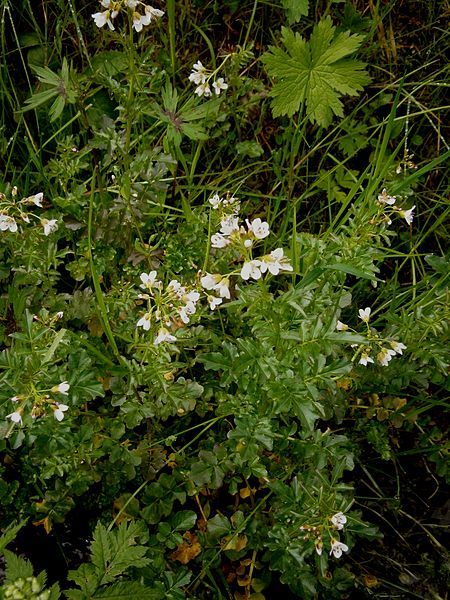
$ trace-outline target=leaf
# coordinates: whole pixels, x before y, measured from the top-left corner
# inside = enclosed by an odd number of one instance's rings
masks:
[[[4,550],[4,555],[6,560],[6,564],[5,577],[7,581],[14,581],[19,578],[25,578],[33,576],[33,568],[31,563],[27,560],[22,558],[7,550]]]
[[[263,55],[262,59],[271,77],[277,80],[271,91],[273,113],[275,117],[286,115],[290,117],[300,110],[306,110],[306,116],[310,121],[326,128],[330,125],[334,115],[343,116],[343,105],[339,98],[343,95],[356,96],[371,79],[365,70],[365,63],[345,58],[356,51],[364,37],[344,32],[337,34],[329,15],[315,26],[309,43],[298,33],[294,33],[288,28],[282,28],[282,39],[287,52],[279,48],[272,47]]]
[[[201,546],[196,535],[188,531],[183,537],[183,541],[170,556],[172,560],[178,561],[182,564],[187,564],[197,556],[201,553]]]
[[[151,599],[159,600],[160,596],[159,592],[152,593],[152,590],[148,588],[136,581],[130,582],[120,582],[103,588],[94,594],[93,599],[97,600],[153,600]]]
[[[17,534],[20,530],[26,523],[26,519],[16,525],[11,524],[8,526],[0,537],[0,555],[2,554],[4,549],[10,542],[14,540]]]
[[[192,528],[195,524],[197,519],[197,515],[194,511],[186,510],[177,512],[170,520],[171,525],[175,531],[185,531]]]
[[[309,9],[309,0],[282,0],[283,7],[286,12],[289,24],[292,24],[296,22],[300,21],[302,16],[307,16]]]

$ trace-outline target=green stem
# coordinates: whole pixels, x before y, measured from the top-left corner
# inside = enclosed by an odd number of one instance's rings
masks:
[[[104,328],[105,333],[110,344],[117,359],[121,362],[122,358],[117,347],[109,322],[106,308],[101,287],[94,263],[92,251],[92,233],[93,209],[95,190],[95,185],[97,177],[97,168],[95,167],[94,173],[91,182],[91,188],[88,218],[88,255],[90,266],[91,276],[93,283],[96,298],[101,320]]]

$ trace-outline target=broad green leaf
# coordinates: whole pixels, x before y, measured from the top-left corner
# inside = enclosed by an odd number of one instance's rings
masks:
[[[271,92],[274,117],[286,115],[290,117],[299,111],[305,112],[309,121],[326,128],[330,125],[334,116],[343,116],[343,105],[340,99],[342,95],[356,96],[371,79],[365,70],[366,64],[346,57],[356,52],[364,37],[344,32],[337,34],[329,16],[316,25],[308,43],[299,33],[294,33],[288,28],[282,28],[282,41],[287,51],[273,47],[263,55],[262,59],[269,73],[276,81]]]
[[[309,5],[309,0],[282,0],[282,4],[287,16],[289,24],[292,24],[301,20],[301,17],[308,15]]]

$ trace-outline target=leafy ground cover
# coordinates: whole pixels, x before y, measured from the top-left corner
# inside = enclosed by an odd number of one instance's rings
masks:
[[[1,0],[0,243],[0,500],[1,597],[19,599],[202,599],[269,600],[282,594],[287,598],[446,598],[450,576],[448,557],[448,469],[449,315],[447,70],[442,58],[448,44],[446,3],[416,1],[184,0],[148,5],[136,0],[50,0],[41,2]]]

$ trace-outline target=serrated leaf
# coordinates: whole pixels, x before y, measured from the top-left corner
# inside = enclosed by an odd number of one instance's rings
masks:
[[[132,582],[120,582],[103,588],[94,594],[93,599],[98,600],[159,600],[161,596],[156,590],[153,594],[151,589],[146,587],[138,582],[134,581]]]
[[[16,525],[12,525],[12,524],[8,526],[0,537],[0,554],[2,554],[4,549],[10,542],[14,540],[17,534],[20,530],[26,523],[26,520],[25,520]]]
[[[344,32],[337,34],[329,16],[316,25],[308,43],[299,33],[294,33],[288,28],[282,28],[282,38],[286,51],[273,47],[263,55],[262,59],[271,77],[277,80],[271,91],[273,116],[292,116],[300,110],[305,111],[310,122],[326,127],[330,125],[334,116],[343,116],[343,105],[339,97],[345,95],[356,96],[371,79],[365,70],[365,63],[351,59],[345,58],[356,51],[364,37]]]
[[[292,24],[300,21],[302,16],[307,16],[309,9],[309,0],[282,0],[282,4],[287,16],[289,24]]]
[[[6,581],[14,581],[19,578],[25,578],[33,576],[33,568],[31,563],[27,560],[22,558],[7,550],[4,550],[4,554],[6,561],[5,577]]]

